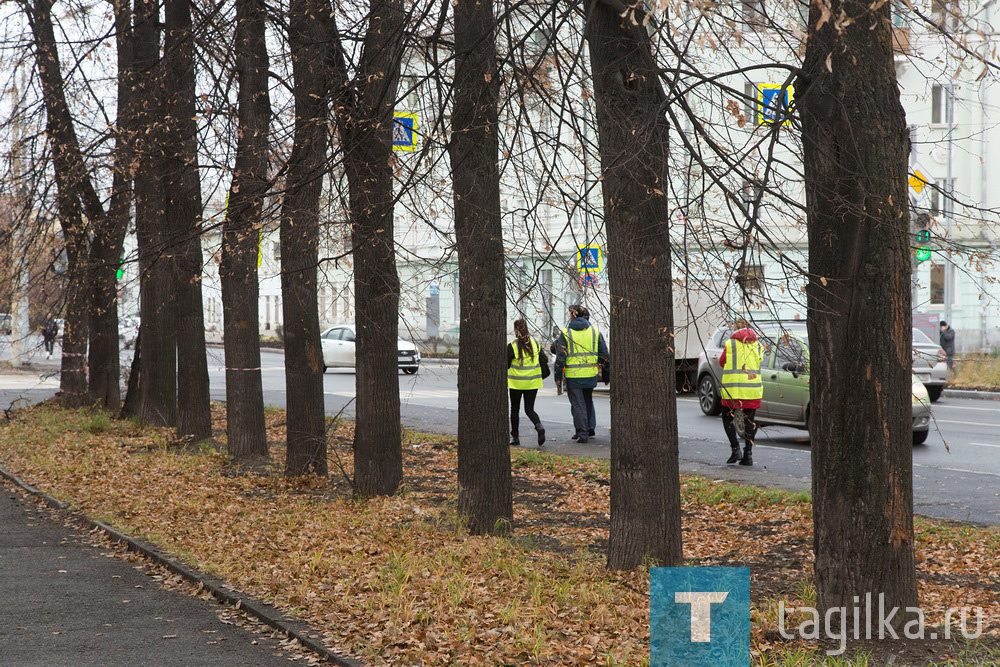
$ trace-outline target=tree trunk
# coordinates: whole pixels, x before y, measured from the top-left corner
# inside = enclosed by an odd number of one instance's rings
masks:
[[[140,323],[140,329],[137,334],[134,346],[134,354],[127,383],[126,394],[121,406],[120,419],[126,419],[139,416],[139,402],[140,390],[139,390],[141,366],[141,348],[142,332]]]
[[[121,398],[120,385],[121,373],[119,356],[117,274],[129,221],[133,194],[131,168],[133,153],[130,149],[133,126],[131,115],[133,76],[131,62],[131,24],[132,14],[129,3],[125,2],[114,5],[118,67],[116,137],[111,200],[108,213],[95,228],[91,251],[91,259],[93,288],[90,307],[91,329],[89,356],[91,397],[106,409],[115,411],[119,409]]]
[[[402,52],[404,18],[401,0],[373,0],[358,75],[354,103],[339,112],[338,118],[345,148],[345,167],[350,191],[357,329],[356,366],[355,491],[362,495],[392,495],[402,480],[402,462],[398,368],[398,310],[400,286],[395,263],[392,181],[393,177],[392,120]]]
[[[327,474],[323,372],[324,367],[320,338],[317,281],[320,195],[322,191],[328,132],[327,126],[329,78],[324,63],[329,40],[329,4],[319,0],[292,0],[289,13],[289,34],[294,82],[295,114],[295,132],[293,148],[288,163],[280,231],[282,296],[287,408],[287,450],[286,475]]]
[[[63,403],[69,407],[89,403],[86,360],[87,340],[87,309],[90,291],[86,273],[88,258],[88,230],[84,215],[91,221],[103,220],[105,213],[87,172],[65,95],[65,90],[51,17],[52,0],[38,0],[26,11],[35,44],[35,54],[46,113],[46,132],[51,148],[57,191],[57,204],[67,257],[66,311],[62,348],[60,390]]]
[[[460,279],[460,361],[458,373],[458,452],[459,512],[467,519],[471,534],[506,533],[512,528],[513,514],[511,473],[507,423],[505,264],[499,193],[497,99],[500,81],[497,70],[493,0],[460,0],[455,6],[455,97],[449,148],[455,204],[455,227]]]
[[[682,559],[677,417],[676,412],[669,229],[669,205],[667,193],[668,122],[664,114],[665,100],[640,12],[623,17],[610,3],[600,0],[588,12],[586,33],[592,64],[602,172],[611,312],[612,366],[618,381],[611,396],[611,519],[608,560],[610,569],[632,569],[649,556],[664,566],[680,566]]]
[[[159,4],[154,0],[136,0],[134,12],[134,62],[137,84],[136,96],[137,166],[134,188],[140,275],[140,306],[144,349],[141,359],[140,407],[139,416],[143,423],[159,426],[173,426],[176,422],[176,337],[175,333],[173,249],[168,246],[165,231],[165,191],[162,177],[163,121],[163,72],[160,59],[159,28]]]
[[[908,134],[895,76],[888,3],[875,10],[868,2],[831,0],[829,11],[848,20],[827,21],[817,30],[821,15],[819,5],[812,6],[806,56],[796,96],[802,119],[809,246],[808,327],[810,340],[812,473],[816,589],[820,609],[855,605],[856,596],[885,594],[885,607],[917,605],[913,544],[911,432],[911,312],[907,193]]]
[[[166,0],[165,79],[166,112],[164,173],[166,204],[165,225],[171,240],[169,244],[176,256],[176,326],[178,402],[177,437],[203,439],[211,436],[211,415],[201,282],[203,266],[200,234],[201,188],[197,162],[197,134],[195,98],[194,42],[192,36],[190,0]]]
[[[270,111],[267,76],[268,58],[265,37],[266,10],[262,0],[237,0],[235,56],[238,75],[238,116],[239,134],[234,171],[223,229],[222,257],[220,267],[223,306],[225,346],[228,450],[235,462],[250,462],[268,457],[261,381],[258,313],[259,291],[257,268],[258,247],[264,201],[268,188],[268,127]]]

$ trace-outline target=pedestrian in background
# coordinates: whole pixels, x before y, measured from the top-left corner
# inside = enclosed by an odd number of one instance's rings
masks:
[[[537,392],[543,386],[543,379],[549,375],[548,359],[538,342],[530,336],[526,322],[522,317],[513,322],[515,337],[507,346],[508,385],[510,402],[511,446],[519,446],[519,421],[520,405],[523,399],[525,415],[531,420],[537,433],[537,440],[539,447],[545,443],[545,430],[534,408]]]
[[[563,381],[570,402],[575,431],[573,439],[583,444],[596,434],[596,415],[593,400],[593,391],[597,384],[599,372],[605,385],[609,383],[609,355],[605,340],[596,327],[589,322],[590,312],[582,305],[573,305],[568,308],[569,323],[554,345],[556,349],[555,376],[557,387],[562,391]]]
[[[719,362],[722,368],[721,389],[723,427],[731,445],[731,455],[727,461],[728,464],[753,465],[752,450],[757,429],[754,419],[756,411],[760,406],[763,393],[763,384],[760,372],[761,352],[757,336],[745,319],[738,317],[734,324],[735,331],[725,343]],[[743,419],[745,449],[740,453],[738,433],[735,422],[738,417]]]
[[[50,359],[54,351],[54,345],[58,332],[58,326],[54,321],[50,319],[46,323],[41,332],[43,337],[44,348],[48,359]]]
[[[946,355],[946,361],[947,367],[950,372],[954,371],[955,335],[955,331],[949,326],[947,322],[942,320],[940,323],[940,331],[939,342],[940,346]]]

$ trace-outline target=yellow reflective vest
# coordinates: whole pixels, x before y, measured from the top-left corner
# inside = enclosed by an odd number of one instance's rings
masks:
[[[598,373],[598,355],[599,333],[596,327],[592,325],[590,327],[581,331],[568,328],[561,330],[567,342],[567,350],[564,376],[571,379],[596,377]]]
[[[531,349],[530,354],[521,355],[516,340],[511,341],[515,355],[507,371],[508,389],[523,390],[541,389],[543,385],[540,362],[540,346],[533,338],[529,340]]]
[[[732,339],[725,341],[726,360],[722,370],[721,387],[720,393],[722,400],[758,400],[763,398],[763,384],[760,367],[761,363],[761,351],[759,342],[746,343]]]

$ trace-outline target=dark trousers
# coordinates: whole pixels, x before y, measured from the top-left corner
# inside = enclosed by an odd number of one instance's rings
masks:
[[[722,415],[723,427],[733,449],[739,449],[739,444],[737,430],[734,421],[736,408],[731,408],[723,405],[722,410]],[[757,430],[757,426],[754,420],[756,409],[744,409],[744,435],[747,446],[752,448]]]
[[[511,430],[512,434],[517,434],[519,426],[520,403],[523,397],[524,403],[524,412],[535,426],[540,425],[540,419],[534,408],[538,389],[525,390],[509,389],[510,407],[510,416]]]
[[[55,337],[46,336],[43,338],[44,342],[44,348],[47,353],[52,354],[54,351],[54,347]]]
[[[593,388],[576,388],[568,386],[566,392],[570,402],[572,416],[577,437],[588,438],[588,431],[596,429],[596,415],[593,400]]]

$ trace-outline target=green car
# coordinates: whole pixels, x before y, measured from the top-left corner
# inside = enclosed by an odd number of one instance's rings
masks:
[[[763,399],[755,417],[757,425],[784,425],[808,430],[809,416],[809,359],[808,340],[803,326],[787,329],[776,328],[771,331],[766,329],[758,336],[763,352],[761,371],[764,387]],[[706,344],[705,350],[699,358],[697,387],[699,403],[704,414],[713,416],[721,413],[721,402],[719,391],[721,368],[718,361],[725,342],[733,332],[727,328],[720,328]],[[913,444],[922,444],[928,438],[930,422],[930,400],[927,389],[917,377],[912,374]]]

